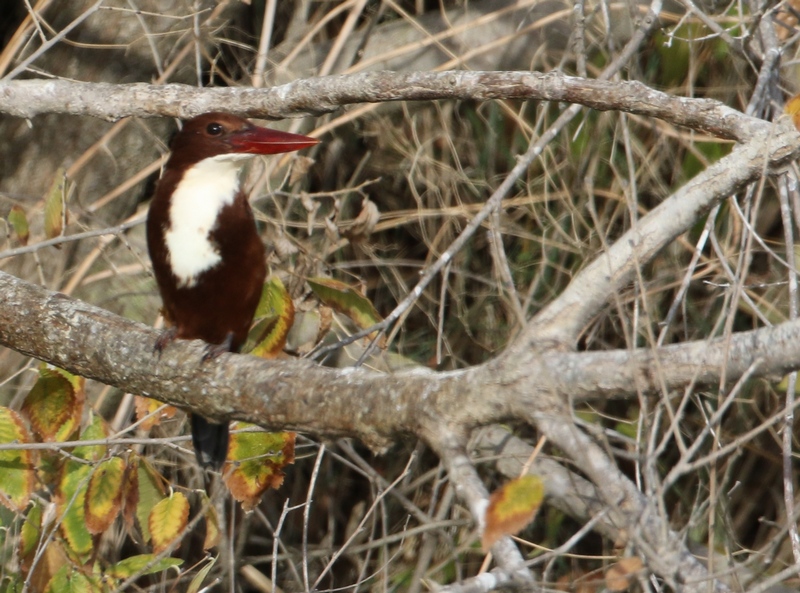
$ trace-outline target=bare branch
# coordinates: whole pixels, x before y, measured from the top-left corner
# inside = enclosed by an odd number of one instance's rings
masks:
[[[611,82],[566,76],[557,72],[548,73],[504,71],[477,72],[459,71],[401,73],[381,71],[348,75],[338,75],[304,79],[272,88],[197,88],[186,85],[116,84],[76,82],[61,80],[29,80],[0,82],[0,111],[19,117],[30,118],[43,113],[62,113],[91,116],[113,121],[129,116],[145,117],[168,116],[183,118],[214,110],[231,111],[242,115],[272,119],[324,114],[352,104],[399,101],[462,100],[482,101],[500,99],[560,101],[579,104],[598,110],[618,110],[660,119],[728,139],[746,141],[768,124],[713,100],[676,97],[649,88],[638,82]]]
[[[735,334],[731,337],[632,351],[573,352],[545,351],[523,368],[509,364],[505,357],[467,370],[435,373],[422,368],[386,375],[361,369],[325,369],[305,360],[269,361],[241,355],[223,355],[213,362],[201,365],[203,343],[177,341],[159,359],[152,350],[158,333],[151,328],[0,272],[0,344],[92,379],[182,407],[198,410],[211,417],[240,419],[276,429],[298,429],[319,434],[357,437],[376,449],[387,446],[400,433],[427,435],[440,429],[443,419],[464,430],[533,413],[553,413],[554,402],[616,397],[689,385],[717,385],[724,370],[727,381],[735,381],[758,362],[754,376],[781,376],[800,367],[800,321]]]
[[[746,185],[774,168],[782,166],[800,154],[797,131],[789,125],[775,125],[762,130],[749,141],[724,158],[710,166],[641,219],[617,241],[582,270],[561,295],[536,315],[506,355],[513,357],[529,351],[538,343],[556,343],[572,345],[590,318],[598,312],[613,294],[629,282],[637,268],[651,260],[658,252],[693,225],[706,212],[717,203],[740,190]]]

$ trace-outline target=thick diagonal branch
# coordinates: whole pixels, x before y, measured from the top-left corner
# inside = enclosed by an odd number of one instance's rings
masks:
[[[505,357],[466,370],[436,373],[422,368],[386,375],[362,369],[328,369],[304,360],[268,361],[243,355],[225,355],[201,365],[203,343],[178,341],[166,349],[160,360],[152,350],[158,333],[151,328],[0,272],[0,344],[95,380],[221,419],[235,418],[277,429],[298,429],[319,434],[358,437],[377,449],[387,445],[400,433],[425,434],[446,422],[456,431],[538,413],[555,413],[567,400],[633,396],[643,392],[657,392],[661,385],[674,390],[690,384],[717,385],[724,370],[728,381],[735,381],[756,364],[756,376],[775,377],[800,368],[800,321],[736,334],[730,337],[634,351],[574,352],[546,350],[525,365],[514,365]]]

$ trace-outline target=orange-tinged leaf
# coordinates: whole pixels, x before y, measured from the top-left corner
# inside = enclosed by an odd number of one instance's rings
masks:
[[[615,592],[619,592],[627,590],[634,581],[636,575],[643,567],[642,560],[638,557],[626,557],[608,568],[605,576],[606,586],[608,590]]]
[[[35,485],[35,456],[32,450],[19,449],[0,451],[0,467],[2,467],[2,479],[0,479],[0,503],[12,510],[22,512],[27,506]],[[31,442],[31,438],[19,415],[7,408],[0,406],[0,443],[6,444],[13,443],[25,444]]]
[[[61,235],[66,221],[66,215],[65,204],[66,200],[65,183],[65,168],[60,168],[56,171],[55,178],[45,199],[44,214],[44,228],[45,234],[48,239]]]
[[[502,537],[518,533],[533,520],[544,498],[544,487],[540,477],[533,475],[526,475],[511,481],[506,484],[491,495],[485,518],[485,526],[482,541],[483,549],[487,550],[498,540]]]
[[[27,576],[30,578],[30,590],[35,591],[45,591],[54,574],[71,564],[64,548],[58,540],[47,543],[39,560],[33,569],[33,573]]]
[[[219,544],[221,537],[219,522],[219,518],[213,504],[205,504],[209,502],[209,500],[203,491],[203,502],[207,508],[206,515],[206,534],[203,546],[203,550],[209,550]]]
[[[326,305],[350,318],[359,328],[366,329],[382,321],[382,317],[378,313],[371,301],[354,288],[342,282],[328,278],[319,277],[306,280],[315,295]]]
[[[23,403],[21,411],[28,419],[33,429],[44,442],[53,442],[64,429],[71,433],[77,425],[77,418],[80,411],[79,406],[79,398],[76,392],[75,385],[65,374],[56,369],[48,368],[43,365],[39,371],[39,377]]]
[[[27,245],[29,238],[29,226],[26,214],[23,208],[15,204],[11,209],[8,216],[8,222],[14,232],[17,236],[19,242],[23,245]]]
[[[285,345],[287,336],[294,320],[295,310],[293,302],[288,292],[281,281],[277,276],[271,276],[264,285],[261,298],[255,315],[256,323],[250,334],[253,344],[251,348],[245,348],[250,354],[264,358],[271,359],[281,354]]]
[[[151,541],[151,534],[149,528],[149,518],[154,507],[165,498],[166,492],[165,484],[166,480],[153,468],[145,460],[140,458],[137,469],[138,491],[138,500],[135,513],[145,542]]]
[[[800,132],[800,94],[794,96],[786,103],[784,108],[784,112],[792,117],[793,123]]]
[[[120,512],[123,489],[123,482],[125,475],[125,463],[120,457],[113,457],[98,464],[92,474],[88,486],[84,506],[84,510],[87,527],[90,533],[97,534],[106,531]]]
[[[123,518],[129,530],[133,527],[139,500],[139,459],[138,455],[131,453],[128,460],[123,480],[122,507]]]
[[[224,480],[234,498],[240,502],[245,510],[250,510],[258,504],[263,493],[270,487],[277,488],[282,484],[284,475],[282,469],[287,465],[294,462],[295,432],[272,433],[261,431],[232,433],[229,449],[229,470],[224,473]],[[244,423],[236,423],[234,428],[239,429],[252,427]]]
[[[140,425],[143,430],[150,430],[155,426],[160,424],[163,419],[173,418],[177,410],[174,406],[165,405],[161,402],[144,396],[135,396],[135,405],[136,419],[141,422]]]
[[[189,510],[189,501],[181,492],[174,492],[171,496],[162,500],[152,508],[149,519],[149,527],[151,535],[153,550],[157,554],[164,550],[182,536],[188,522]]]
[[[66,370],[55,367],[52,369],[67,379],[73,387],[74,400],[72,408],[72,416],[66,421],[62,425],[55,436],[55,441],[58,442],[69,440],[75,433],[79,429],[85,401],[85,378],[70,373]]]

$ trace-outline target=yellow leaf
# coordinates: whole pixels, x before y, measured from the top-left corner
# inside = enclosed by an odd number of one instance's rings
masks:
[[[525,475],[506,484],[491,495],[485,518],[485,526],[482,541],[483,549],[487,550],[501,537],[518,533],[533,520],[544,498],[544,489],[541,479],[534,475]]]
[[[95,469],[89,481],[84,505],[84,509],[87,527],[90,533],[97,534],[106,531],[120,511],[123,488],[123,480],[125,476],[125,463],[120,457],[113,457],[100,463]]]
[[[174,492],[171,496],[162,500],[152,508],[148,522],[150,530],[154,553],[160,553],[182,536],[188,522],[189,510],[189,503],[186,497],[180,492]]]
[[[80,439],[82,441],[99,441],[107,439],[109,435],[108,429],[102,417],[90,413],[88,425],[82,433]],[[74,450],[72,455],[88,461],[99,461],[107,456],[107,447],[104,445],[79,445]]]

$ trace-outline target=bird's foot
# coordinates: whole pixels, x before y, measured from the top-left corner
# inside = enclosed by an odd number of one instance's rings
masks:
[[[154,351],[158,353],[159,358],[163,351],[163,349],[177,339],[177,327],[170,327],[163,331],[157,339],[154,345]]]
[[[230,331],[227,335],[224,341],[220,344],[207,344],[202,359],[203,363],[216,358],[224,353],[230,352],[232,347],[234,334]]]

